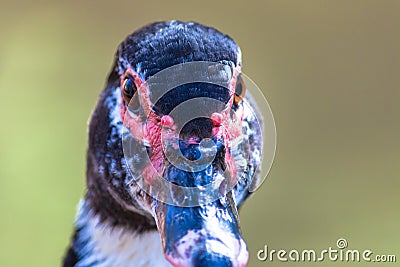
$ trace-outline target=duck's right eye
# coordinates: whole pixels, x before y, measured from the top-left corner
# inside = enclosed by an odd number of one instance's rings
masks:
[[[122,85],[122,89],[124,98],[124,100],[128,103],[136,92],[137,88],[136,89],[136,84],[128,77],[126,77]]]

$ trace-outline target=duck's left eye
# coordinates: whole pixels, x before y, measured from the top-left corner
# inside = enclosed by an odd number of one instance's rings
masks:
[[[237,79],[235,91],[234,100],[234,104],[236,105],[242,101],[245,95],[246,91],[246,86],[242,77],[241,74],[239,74]]]
[[[137,89],[135,83],[130,79],[132,78],[126,77],[122,85],[122,89],[124,98],[124,100],[128,103],[136,92]]]

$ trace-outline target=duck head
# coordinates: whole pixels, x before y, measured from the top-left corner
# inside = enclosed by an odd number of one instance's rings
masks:
[[[139,234],[158,230],[164,256],[171,265],[176,267],[193,266],[245,266],[248,259],[247,247],[241,235],[238,212],[238,207],[249,195],[248,189],[260,158],[255,158],[254,150],[261,150],[261,134],[255,130],[248,134],[243,127],[251,128],[252,121],[243,107],[244,86],[240,77],[241,57],[239,47],[231,38],[212,28],[191,22],[187,23],[172,21],[151,24],[131,34],[119,46],[106,86],[100,97],[89,124],[89,145],[87,157],[87,192],[85,198],[85,209],[98,217],[100,223],[105,222],[113,227],[121,227]],[[211,62],[223,67],[213,68],[206,64],[208,71],[223,83],[210,83],[197,80],[172,86],[161,94],[157,90],[169,82],[176,81],[185,69],[163,76],[158,74],[177,65],[192,62]],[[203,115],[184,120],[201,109]],[[183,103],[192,103],[184,109],[178,109]],[[190,165],[203,160],[208,164]],[[213,194],[205,190],[210,183]],[[202,67],[195,67],[201,77]],[[161,181],[168,186],[163,187]]]

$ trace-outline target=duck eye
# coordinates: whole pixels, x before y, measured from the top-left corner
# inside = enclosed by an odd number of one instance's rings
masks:
[[[123,92],[124,100],[128,103],[135,93],[137,88],[136,87],[135,83],[130,79],[132,78],[127,77],[123,82],[122,86]]]
[[[245,95],[246,91],[246,86],[242,77],[241,74],[239,74],[237,79],[235,91],[234,100],[234,104],[236,105],[242,101]]]

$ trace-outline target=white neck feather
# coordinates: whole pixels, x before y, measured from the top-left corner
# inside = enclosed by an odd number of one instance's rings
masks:
[[[136,233],[121,227],[113,227],[104,222],[100,222],[98,216],[94,215],[93,212],[87,209],[84,201],[81,201],[76,222],[77,229],[80,229],[77,239],[79,251],[77,251],[80,256],[81,260],[77,263],[77,267],[89,266],[98,267],[108,267],[112,266],[125,267],[131,266],[138,267],[152,266],[163,267],[172,267],[165,259],[162,250],[159,233],[156,231],[151,231],[140,233]]]

